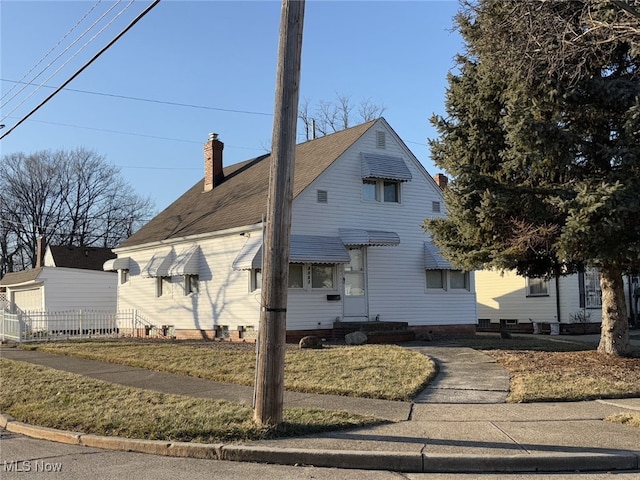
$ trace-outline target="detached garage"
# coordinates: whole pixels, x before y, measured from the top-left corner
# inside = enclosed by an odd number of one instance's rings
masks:
[[[54,312],[76,310],[95,310],[116,312],[117,302],[117,273],[102,271],[102,263],[115,256],[109,249],[86,247],[53,247],[48,248],[44,256],[45,265],[24,271],[7,273],[0,281],[0,286],[6,289],[6,302],[8,310],[13,313],[32,311],[43,311]]]

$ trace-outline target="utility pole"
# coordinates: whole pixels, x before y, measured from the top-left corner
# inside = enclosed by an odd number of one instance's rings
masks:
[[[263,248],[262,308],[259,325],[254,420],[259,426],[276,427],[281,424],[283,419],[285,339],[286,333],[286,317],[293,180],[299,93],[300,71],[305,0],[282,0],[275,105],[266,227]]]

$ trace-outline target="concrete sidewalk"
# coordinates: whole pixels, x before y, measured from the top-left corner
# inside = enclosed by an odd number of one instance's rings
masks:
[[[411,346],[436,359],[441,368],[441,374],[434,384],[410,403],[286,392],[285,407],[302,406],[336,409],[388,419],[390,423],[378,426],[300,437],[222,445],[207,445],[122,439],[53,431],[29,426],[5,418],[0,424],[12,432],[90,446],[161,454],[230,460],[413,472],[514,472],[640,469],[640,431],[636,428],[602,421],[609,415],[640,410],[640,399],[563,403],[507,404],[503,402],[508,389],[508,375],[487,356],[471,349],[456,347]],[[215,398],[251,404],[252,388],[212,382],[206,380],[87,360],[0,347],[0,357],[38,364],[119,384],[203,398]]]

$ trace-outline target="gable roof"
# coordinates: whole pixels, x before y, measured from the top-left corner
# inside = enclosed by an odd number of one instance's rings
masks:
[[[5,274],[0,281],[0,285],[17,285],[36,280],[37,278],[43,270],[43,267],[33,268],[34,269],[25,270],[17,272],[10,272]]]
[[[201,180],[173,203],[120,245],[120,247],[130,247],[164,240],[191,236],[259,223],[266,212],[271,158],[270,153],[262,156],[224,168],[224,181],[208,192],[203,192],[203,180]],[[293,198],[297,196],[322,173],[372,126],[378,121],[375,120],[319,138],[296,145],[295,155]]]
[[[55,246],[48,247],[53,259],[55,267],[62,267],[83,269],[103,271],[103,266],[106,261],[117,257],[110,248],[94,247]]]

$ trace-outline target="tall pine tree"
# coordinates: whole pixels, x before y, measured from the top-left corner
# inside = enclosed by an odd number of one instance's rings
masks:
[[[448,219],[425,220],[425,226],[448,259],[469,270],[481,268],[515,269],[521,276],[542,277],[573,274],[588,265],[600,268],[603,318],[599,351],[623,356],[630,352],[628,323],[623,289],[622,274],[640,269],[640,39],[637,28],[622,30],[616,26],[638,24],[633,14],[610,1],[569,0],[565,1],[535,0],[519,2],[504,0],[464,1],[455,21],[465,42],[466,51],[458,56],[458,72],[450,75],[446,101],[446,116],[431,117],[440,137],[429,141],[434,162],[453,177],[445,194],[448,207]]]

